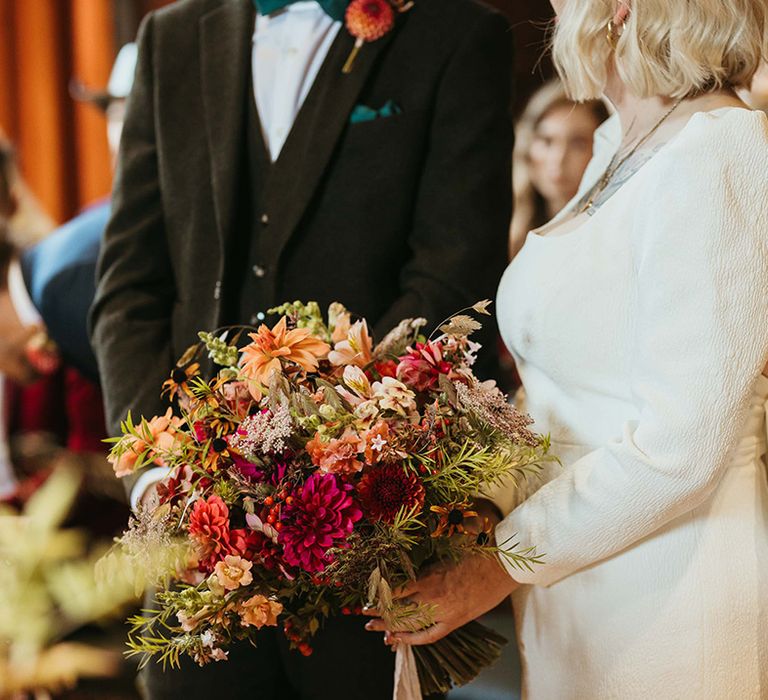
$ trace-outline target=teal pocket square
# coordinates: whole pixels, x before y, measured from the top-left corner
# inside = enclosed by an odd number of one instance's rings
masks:
[[[353,110],[350,116],[350,124],[357,124],[382,118],[390,117],[402,113],[402,109],[392,100],[388,100],[379,110],[361,104],[357,105]]]

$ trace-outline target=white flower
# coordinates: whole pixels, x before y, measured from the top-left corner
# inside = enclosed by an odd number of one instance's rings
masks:
[[[385,376],[381,382],[376,382],[372,385],[373,397],[378,401],[379,407],[383,410],[390,410],[404,416],[416,410],[415,394],[401,382],[393,377]]]
[[[370,446],[372,450],[379,452],[386,446],[387,442],[380,434],[376,434],[371,441]]]

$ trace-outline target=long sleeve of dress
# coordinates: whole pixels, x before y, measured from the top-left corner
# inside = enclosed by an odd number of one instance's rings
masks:
[[[632,309],[635,340],[629,380],[638,419],[624,423],[622,439],[598,447],[571,464],[507,517],[497,528],[497,541],[536,547],[546,563],[527,573],[510,567],[510,574],[520,582],[546,586],[619,552],[703,503],[721,477],[739,437],[747,402],[768,354],[768,161],[764,147],[755,148],[746,135],[740,141],[731,129],[726,140],[712,139],[711,148],[670,153],[672,165],[643,192],[631,237],[635,263]],[[607,342],[612,329],[606,328],[606,338],[594,338],[594,343]],[[700,114],[693,119],[731,119]],[[666,147],[674,151],[678,145],[673,141]]]

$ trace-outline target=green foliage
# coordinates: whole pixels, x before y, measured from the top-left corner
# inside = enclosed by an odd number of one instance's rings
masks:
[[[208,357],[215,363],[220,366],[226,368],[235,368],[238,366],[240,354],[236,345],[230,345],[227,341],[227,331],[219,336],[205,332],[199,332],[198,336],[203,344],[208,353]]]
[[[330,331],[323,318],[319,305],[314,300],[307,303],[299,301],[295,301],[291,303],[285,303],[277,307],[269,309],[267,313],[281,315],[287,317],[295,327],[308,329],[316,337],[325,339],[326,341],[330,340]]]

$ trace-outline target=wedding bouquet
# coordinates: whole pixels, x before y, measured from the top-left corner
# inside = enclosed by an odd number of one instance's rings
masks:
[[[175,665],[185,653],[201,664],[225,659],[232,640],[252,639],[261,627],[281,625],[295,650],[311,655],[313,637],[328,616],[359,613],[363,605],[374,605],[393,630],[417,630],[433,624],[433,609],[394,601],[391,590],[415,578],[426,566],[475,554],[506,557],[520,568],[537,564],[536,551],[515,551],[514,543],[493,543],[491,525],[477,516],[471,502],[486,489],[534,470],[548,457],[548,440],[530,431],[530,419],[517,412],[493,383],[481,383],[470,370],[480,346],[469,339],[481,324],[464,312],[450,318],[428,339],[422,333],[424,320],[405,320],[374,347],[365,319],[354,321],[343,305],[333,304],[325,321],[317,304],[295,302],[270,311],[281,316],[275,327],[260,326],[240,349],[246,330],[200,335],[201,343],[186,353],[162,389],[180,410],[134,423],[129,416],[111,450],[111,461],[120,477],[152,463],[167,466],[172,472],[159,486],[160,506],[152,512],[139,512],[118,544],[140,559],[142,551],[164,545],[177,550],[157,596],[158,608],[131,619],[130,652]],[[504,639],[478,623],[471,623],[436,644],[413,649],[422,691],[431,694],[468,681],[497,658]],[[219,369],[211,381],[200,376],[200,357],[205,352]],[[488,301],[466,310],[487,314]]]

